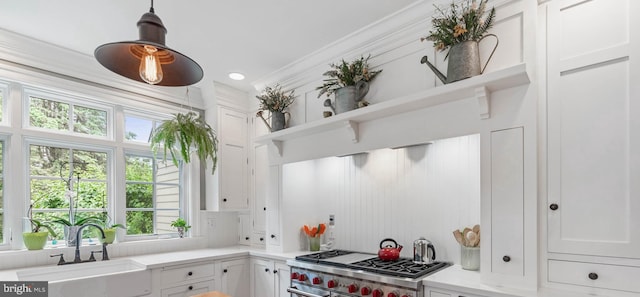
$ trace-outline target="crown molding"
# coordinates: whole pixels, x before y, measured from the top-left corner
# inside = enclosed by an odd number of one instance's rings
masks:
[[[119,89],[124,91],[179,104],[184,103],[185,87],[165,87],[148,85],[121,77],[109,71],[103,67],[90,55],[59,46],[0,28],[0,59],[13,64],[44,71],[53,76],[72,78],[77,81],[83,81],[89,84],[96,84],[110,88]],[[190,101],[194,108],[203,108],[203,102],[201,93],[198,87],[189,86]]]

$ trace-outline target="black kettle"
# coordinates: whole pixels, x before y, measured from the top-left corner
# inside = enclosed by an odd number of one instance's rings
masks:
[[[417,264],[427,264],[435,262],[436,256],[435,249],[432,243],[428,240],[423,237],[421,237],[414,241],[413,248],[414,255],[413,262]]]

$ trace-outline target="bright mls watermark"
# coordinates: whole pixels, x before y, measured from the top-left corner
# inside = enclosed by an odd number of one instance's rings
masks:
[[[24,282],[8,281],[0,281],[0,297],[13,297],[17,296],[26,297],[48,297],[48,282],[44,281],[28,281]]]

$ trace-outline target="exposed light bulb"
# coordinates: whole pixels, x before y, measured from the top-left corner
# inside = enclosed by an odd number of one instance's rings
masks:
[[[140,77],[146,82],[150,84],[156,84],[162,81],[163,77],[163,73],[157,53],[157,48],[149,45],[144,45],[144,49],[140,64],[139,71]]]

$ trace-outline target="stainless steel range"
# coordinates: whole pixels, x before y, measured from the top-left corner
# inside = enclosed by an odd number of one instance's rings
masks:
[[[299,256],[286,262],[291,268],[291,285],[288,291],[298,296],[314,297],[323,296],[361,296],[384,297],[422,297],[422,278],[427,275],[450,265],[450,263],[442,262],[436,262],[425,264],[416,264],[411,258],[401,258],[395,261],[382,261],[374,254],[340,250],[333,250]]]

